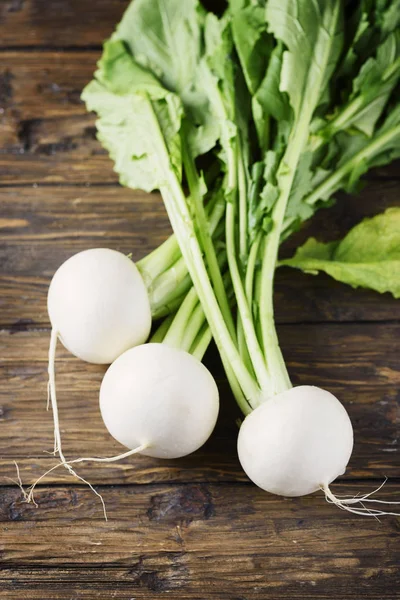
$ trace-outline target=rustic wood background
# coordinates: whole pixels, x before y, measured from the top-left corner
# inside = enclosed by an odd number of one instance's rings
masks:
[[[400,598],[399,557],[400,521],[393,516],[379,520],[351,516],[327,504],[321,494],[299,499],[283,499],[266,494],[249,483],[240,468],[235,449],[237,415],[214,349],[205,358],[220,383],[223,408],[217,431],[201,451],[183,460],[165,462],[142,457],[109,466],[82,465],[79,472],[90,479],[104,496],[110,519],[106,524],[97,497],[59,470],[37,490],[38,509],[21,501],[20,490],[7,479],[15,477],[14,460],[19,464],[24,483],[28,485],[55,462],[44,450],[52,450],[52,420],[46,409],[46,368],[49,325],[46,310],[46,291],[53,271],[72,253],[95,246],[108,246],[140,257],[169,235],[169,227],[159,196],[134,193],[119,187],[109,159],[95,139],[94,119],[79,100],[82,87],[90,80],[105,37],[109,36],[127,4],[127,0],[0,0],[0,380],[0,598],[6,600],[109,600],[149,600],[168,593],[172,599],[270,600],[274,599],[393,600]],[[276,303],[282,345],[294,383],[322,384],[342,398],[354,422],[356,445],[349,469],[334,491],[347,494],[371,491],[386,475],[390,478],[381,496],[400,500],[399,421],[400,302],[365,290],[354,291],[323,276],[309,277],[286,269],[277,274]],[[62,429],[66,456],[110,455],[121,451],[103,429],[96,401],[104,368],[80,363],[59,347],[57,370]],[[371,173],[363,192],[356,198],[341,196],[333,209],[320,213],[285,249],[312,233],[325,240],[336,238],[363,217],[400,203],[399,164]]]

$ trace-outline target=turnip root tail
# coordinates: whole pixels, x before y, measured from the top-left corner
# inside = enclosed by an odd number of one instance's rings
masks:
[[[37,484],[45,478],[50,473],[60,466],[64,466],[71,475],[84,483],[99,497],[102,504],[105,520],[107,520],[107,514],[104,501],[100,493],[86,480],[76,473],[76,472],[70,465],[85,462],[100,462],[104,463],[117,461],[138,453],[148,448],[149,444],[144,444],[134,449],[113,457],[99,458],[85,457],[67,461],[63,453],[62,448],[56,392],[55,377],[55,359],[58,333],[54,327],[51,333],[49,350],[48,365],[48,392],[47,407],[49,407],[49,400],[52,408],[54,425],[54,454],[58,454],[60,458],[60,462],[42,475],[30,486],[27,493],[23,488],[21,483],[20,487],[23,491],[24,497],[27,502],[35,503],[33,492]]]
[[[363,504],[368,503],[374,503],[384,505],[400,505],[400,502],[392,501],[385,501],[373,498],[371,496],[381,490],[387,481],[387,477],[384,482],[376,489],[369,493],[362,496],[346,497],[340,498],[333,494],[328,484],[320,487],[325,494],[325,497],[328,502],[333,504],[341,509],[358,515],[369,516],[377,518],[380,516],[400,516],[400,513],[393,512],[367,507]]]
[[[70,474],[90,487],[91,490],[99,497],[102,504],[105,519],[107,520],[107,515],[103,497],[93,487],[90,483],[77,474],[66,460],[62,450],[57,401],[55,379],[55,359],[58,333],[54,327],[51,332],[49,351],[48,370],[48,391],[47,408],[50,400],[53,414],[54,428],[54,455],[58,454],[60,458],[61,462],[38,478],[30,488],[28,494],[24,496],[27,502],[33,502],[36,506],[33,493],[36,486],[44,477],[58,467],[62,465],[67,469]]]
[[[18,484],[24,496],[25,501],[36,505],[33,492],[36,486],[50,473],[61,466],[64,466],[70,474],[84,483],[100,498],[103,508],[104,517],[107,522],[108,518],[104,501],[100,493],[86,480],[79,475],[72,469],[71,465],[83,462],[97,462],[106,463],[115,462],[141,452],[149,447],[149,444],[143,444],[143,445],[116,456],[103,458],[89,457],[84,457],[72,460],[67,462],[63,456],[61,461],[43,474],[29,487],[27,492],[23,487],[19,474],[19,470],[17,465]]]
[[[32,503],[36,506],[38,505],[35,501],[33,492],[37,484],[46,476],[51,472],[60,466],[64,466],[72,476],[76,478],[82,482],[86,485],[92,490],[94,494],[98,496],[102,504],[103,511],[104,517],[106,521],[108,520],[107,515],[105,504],[102,495],[86,480],[75,472],[69,464],[64,460],[50,469],[41,476],[29,487],[27,492],[22,488],[24,496],[24,500],[28,503]]]
[[[54,428],[54,454],[58,453],[62,461],[64,461],[62,454],[60,429],[59,428],[59,422],[57,400],[56,396],[55,373],[55,360],[58,332],[53,328],[51,332],[48,360],[48,378],[47,410],[49,410],[49,404],[51,401],[51,405],[53,414]]]

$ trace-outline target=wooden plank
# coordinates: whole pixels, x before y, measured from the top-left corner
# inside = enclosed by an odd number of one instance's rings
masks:
[[[103,40],[110,35],[120,19],[130,0],[97,0],[95,4],[85,0],[58,0],[50,2],[46,0],[2,0],[0,7],[0,47],[6,48],[22,46],[73,47],[82,47],[102,44]]]
[[[129,0],[98,0],[94,3],[88,0],[24,0],[2,0],[0,4],[0,48],[35,46],[58,47],[81,47],[97,45],[101,45],[105,38],[109,37],[117,24],[120,20],[125,9],[129,5]],[[210,6],[213,10],[224,3],[220,0],[209,0],[202,3]]]
[[[98,183],[107,184],[118,184],[118,179],[112,168],[112,163],[106,155],[89,155],[76,151],[72,154],[64,155],[59,154],[48,156],[23,155],[15,156],[8,154],[0,155],[0,171],[3,184],[11,185],[37,185],[41,183],[54,184],[73,184],[89,185]]]
[[[1,54],[4,70],[0,72],[0,125],[2,132],[0,139],[0,165],[1,183],[6,184],[13,183],[22,184],[42,182],[53,183],[89,183],[98,180],[102,182],[117,183],[117,177],[105,152],[95,138],[94,115],[88,114],[80,97],[82,89],[91,80],[100,52],[48,52],[32,53],[6,52]]]
[[[0,85],[3,113],[14,117],[16,121],[27,121],[35,119],[47,119],[76,115],[83,115],[86,111],[85,106],[80,97],[82,89],[92,78],[96,63],[101,53],[99,49],[94,51],[72,52],[53,51],[49,52],[1,52],[1,58]]]
[[[8,140],[12,147],[6,146],[4,151],[0,153],[1,184],[31,185],[44,184],[85,184],[89,185],[93,182],[99,182],[103,184],[118,184],[118,176],[113,170],[113,164],[96,138],[93,115],[83,114],[42,121],[38,120],[16,122],[6,119],[4,145]]]
[[[100,488],[109,511],[109,523],[103,520],[98,500],[91,492],[83,488],[42,488],[36,495],[38,508],[22,503],[18,489],[8,488],[0,489],[0,523],[3,570],[0,575],[2,598],[17,598],[19,593],[31,598],[98,598],[103,597],[134,598],[154,598],[155,593],[170,592],[173,598],[264,598],[305,599],[313,598],[358,599],[362,597],[392,600],[399,597],[399,568],[400,550],[397,520],[391,516],[378,521],[344,513],[324,501],[322,494],[296,499],[284,499],[267,494],[252,486],[190,484],[179,486],[147,486],[123,488]],[[335,486],[336,492],[350,495],[371,491],[371,482]],[[400,484],[388,485],[381,495],[390,500],[399,499]]]
[[[81,187],[62,188],[54,186],[39,186],[27,188],[0,188],[0,203],[2,207],[0,226],[0,326],[20,328],[30,324],[34,327],[48,326],[46,303],[47,289],[52,274],[63,261],[77,251],[96,246],[107,246],[127,253],[131,252],[136,260],[163,241],[170,233],[170,228],[160,197],[156,194],[149,195],[117,187]],[[388,294],[382,295],[366,290],[354,290],[325,276],[311,277],[286,267],[278,272],[276,288],[276,312],[278,322],[292,322],[400,319],[400,304]],[[372,215],[400,202],[396,181],[371,182],[359,197],[342,197],[335,208],[320,211],[312,221],[286,244],[285,254],[290,256],[296,246],[312,234],[323,240],[337,239],[363,217]]]
[[[400,324],[348,324],[281,326],[279,330],[282,346],[294,384],[312,384],[322,386],[337,394],[348,410],[355,429],[355,447],[347,477],[400,477],[399,430],[400,414],[398,400],[400,377],[398,361],[400,332]],[[4,331],[0,336],[0,369],[2,384],[0,390],[1,419],[5,426],[0,428],[1,470],[4,476],[15,477],[14,458],[19,462],[24,483],[30,483],[56,462],[54,458],[42,452],[52,450],[52,416],[44,410],[46,402],[48,331],[10,333]],[[141,457],[109,465],[82,464],[78,471],[94,483],[147,483],[157,481],[244,481],[245,477],[238,462],[236,450],[237,427],[235,422],[239,415],[224,378],[215,350],[211,350],[205,361],[217,379],[221,393],[222,409],[217,429],[207,444],[195,454],[179,461],[164,461]],[[67,353],[60,345],[57,356],[57,381],[64,450],[67,456],[112,456],[121,453],[121,447],[110,438],[102,423],[98,407],[98,391],[105,368],[80,362]],[[63,469],[50,474],[48,482],[69,480]]]

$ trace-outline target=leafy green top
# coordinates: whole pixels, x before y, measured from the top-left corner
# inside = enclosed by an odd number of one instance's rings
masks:
[[[293,258],[282,261],[280,264],[300,269],[307,273],[316,274],[320,271],[324,271],[336,280],[346,283],[354,287],[363,287],[372,289],[381,293],[391,292],[395,298],[400,298],[400,208],[395,207],[386,210],[384,213],[363,221],[352,229],[342,240],[328,243],[319,242],[314,238],[309,238],[306,243],[297,250]]]

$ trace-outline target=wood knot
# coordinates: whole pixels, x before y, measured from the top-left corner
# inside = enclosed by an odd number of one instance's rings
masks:
[[[150,500],[150,506],[147,511],[148,520],[165,521],[176,523],[179,522],[185,522],[189,523],[195,520],[207,520],[215,514],[215,510],[211,492],[205,484],[197,485],[190,484],[181,487],[177,490],[172,490],[164,494],[152,496]]]

